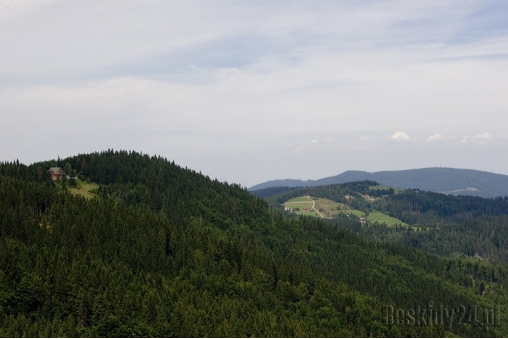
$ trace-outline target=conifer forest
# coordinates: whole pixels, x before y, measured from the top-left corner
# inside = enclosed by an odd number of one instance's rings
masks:
[[[26,165],[17,161],[0,163],[0,337],[426,337],[502,337],[508,334],[508,197],[488,198],[447,195],[416,190],[371,190],[378,183],[366,181],[304,188],[271,190],[262,197],[254,195],[239,185],[218,181],[161,157],[129,151],[110,150]],[[379,211],[400,220],[402,224],[389,227],[379,223],[362,224],[358,218],[336,217],[328,219],[298,216],[280,207],[285,200],[305,195],[326,198],[349,206],[366,214]],[[67,175],[60,180],[53,180],[48,169],[59,166]],[[83,183],[95,184],[88,197],[75,192]]]

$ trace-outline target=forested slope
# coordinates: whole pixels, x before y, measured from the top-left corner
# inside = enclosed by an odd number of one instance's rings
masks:
[[[56,165],[73,169],[80,177],[100,184],[96,198],[90,199],[72,195],[51,181],[45,171],[53,162],[25,165],[14,163],[0,163],[0,336],[375,336],[444,336],[449,332],[463,336],[499,336],[508,334],[504,312],[499,323],[469,318],[447,324],[397,323],[386,317],[386,306],[404,309],[433,306],[459,310],[460,305],[475,305],[480,309],[505,309],[507,302],[508,272],[504,266],[480,263],[476,271],[467,260],[444,258],[406,247],[370,241],[346,229],[352,221],[342,220],[341,228],[310,217],[293,218],[270,208],[266,202],[251,195],[240,186],[222,183],[176,165],[164,159],[131,152],[108,151],[56,160]]]

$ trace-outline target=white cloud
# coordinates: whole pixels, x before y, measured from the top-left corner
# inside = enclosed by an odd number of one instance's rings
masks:
[[[488,132],[485,133],[476,135],[474,138],[476,140],[483,141],[487,140],[491,140],[493,138],[491,134]]]
[[[461,143],[464,144],[472,144],[481,145],[490,144],[493,139],[493,137],[489,132],[485,132],[485,133],[478,134],[473,137],[469,136],[469,135],[462,138]]]
[[[312,144],[320,142],[319,141],[315,139],[310,142]]]
[[[441,139],[443,139],[443,135],[439,134],[434,134],[430,136],[429,136],[427,140],[428,141],[435,141]]]
[[[409,135],[404,132],[402,132],[398,131],[392,135],[391,139],[397,141],[403,141],[410,140],[410,139]]]

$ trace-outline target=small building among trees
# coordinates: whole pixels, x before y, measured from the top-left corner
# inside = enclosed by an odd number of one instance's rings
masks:
[[[48,171],[50,174],[52,179],[55,180],[62,180],[64,176],[65,175],[66,175],[62,168],[58,167],[51,167]]]

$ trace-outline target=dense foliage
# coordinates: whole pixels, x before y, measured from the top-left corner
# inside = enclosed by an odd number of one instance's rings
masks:
[[[464,222],[474,217],[508,215],[508,197],[488,198],[484,198],[468,196],[452,196],[443,194],[413,190],[406,190],[401,193],[378,200],[372,207],[387,212],[391,215],[411,224],[418,224],[422,225],[445,221],[452,222]]]
[[[452,309],[464,305],[476,305],[482,309],[494,309],[498,304],[503,311],[507,302],[508,270],[503,266],[457,258],[445,258],[419,251],[409,247],[370,241],[346,229],[358,227],[358,222],[338,219],[332,224],[313,218],[287,216],[235,184],[221,183],[161,158],[130,152],[107,151],[27,166],[16,163],[0,163],[0,336],[330,336],[443,336],[451,333],[463,336],[499,336],[508,334],[504,312],[500,324],[482,325],[470,318],[463,324],[423,326],[393,323],[385,314],[386,307],[409,309],[417,306],[440,305]],[[47,167],[55,164],[75,171],[79,177],[99,184],[95,198],[89,200],[69,193],[63,185],[55,185],[46,173]],[[352,194],[367,183],[359,183],[343,188]]]

